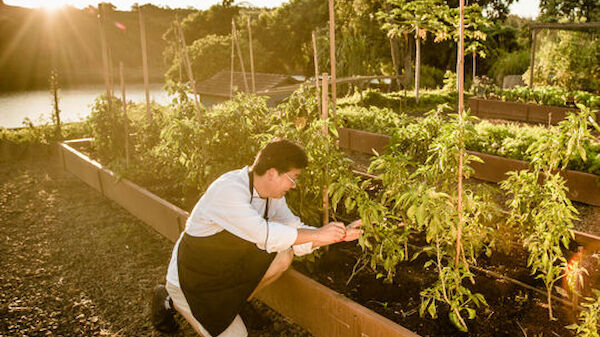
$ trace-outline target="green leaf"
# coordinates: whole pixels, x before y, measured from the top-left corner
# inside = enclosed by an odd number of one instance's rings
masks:
[[[468,332],[467,328],[462,325],[459,320],[457,316],[454,311],[451,311],[449,314],[449,318],[452,324],[459,330],[463,332]]]

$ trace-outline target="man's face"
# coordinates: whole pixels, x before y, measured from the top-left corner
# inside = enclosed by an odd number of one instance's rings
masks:
[[[274,198],[281,198],[291,189],[296,188],[297,179],[298,179],[302,169],[291,169],[289,172],[280,173],[275,170],[274,169],[272,190]]]

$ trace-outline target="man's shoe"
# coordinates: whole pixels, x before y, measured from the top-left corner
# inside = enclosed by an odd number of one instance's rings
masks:
[[[178,329],[178,325],[174,317],[175,311],[169,295],[164,285],[159,285],[154,288],[152,304],[152,324],[156,330],[167,333],[176,331]]]

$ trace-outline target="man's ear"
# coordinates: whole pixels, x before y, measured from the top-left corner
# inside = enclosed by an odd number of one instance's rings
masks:
[[[279,175],[279,173],[276,168],[269,168],[266,172],[267,177],[271,180],[277,178]]]

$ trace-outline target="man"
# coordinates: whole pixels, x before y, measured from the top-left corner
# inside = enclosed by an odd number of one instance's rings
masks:
[[[252,166],[226,173],[213,182],[195,206],[186,224],[186,228],[175,245],[167,274],[166,288],[161,286],[156,287],[153,302],[153,325],[161,331],[171,331],[177,328],[173,315],[173,307],[184,317],[201,336],[238,337],[247,336],[246,327],[238,314],[243,305],[260,290],[280,277],[290,265],[294,254],[301,255],[310,253],[316,248],[338,242],[356,240],[361,233],[359,219],[346,227],[340,222],[332,222],[320,228],[304,225],[288,208],[284,197],[287,191],[296,187],[298,177],[307,164],[306,154],[300,146],[287,140],[276,138],[265,146],[257,155]]]

